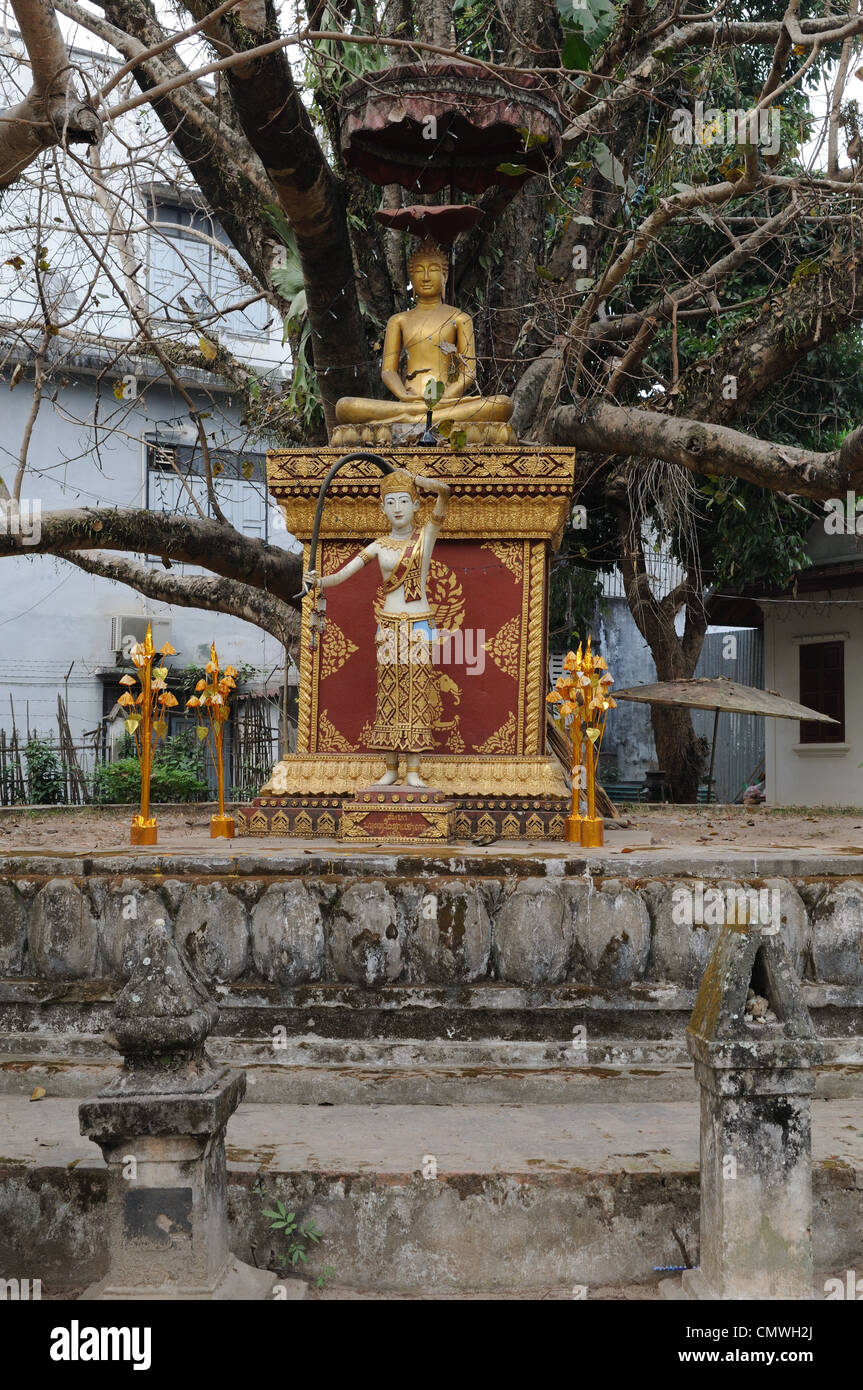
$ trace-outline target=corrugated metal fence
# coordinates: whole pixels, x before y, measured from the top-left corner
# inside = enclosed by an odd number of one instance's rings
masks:
[[[717,728],[717,745],[714,772],[716,801],[734,802],[748,784],[763,779],[764,743],[764,717],[721,712]],[[718,631],[707,634],[695,673],[698,677],[725,676],[741,684],[763,689],[763,635],[760,629],[741,628],[730,631]],[[713,735],[714,715],[712,711],[692,710],[695,733],[711,742]]]

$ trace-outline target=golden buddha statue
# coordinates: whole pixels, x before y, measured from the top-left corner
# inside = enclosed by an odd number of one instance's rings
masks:
[[[476,380],[476,357],[472,316],[445,303],[443,298],[448,272],[448,259],[443,251],[428,239],[412,255],[408,263],[416,307],[391,317],[387,323],[380,378],[397,402],[359,397],[342,397],[336,404],[337,425],[331,442],[335,445],[392,442],[392,425],[424,426],[428,407],[424,392],[429,383],[444,383],[443,393],[433,408],[432,425],[450,421],[465,432],[465,443],[507,444],[516,441],[509,423],[513,409],[511,398],[501,395],[486,397],[472,393]],[[399,370],[402,353],[407,356],[403,375]]]
[[[394,469],[380,483],[381,509],[391,532],[375,540],[333,575],[321,577],[312,569],[303,574],[305,583],[316,593],[343,583],[376,558],[380,567],[385,595],[376,630],[377,666],[377,694],[376,717],[370,741],[371,748],[386,753],[386,772],[375,785],[388,786],[398,781],[400,751],[406,753],[406,784],[416,787],[426,787],[419,774],[420,753],[434,749],[433,722],[437,705],[435,697],[437,674],[432,663],[432,644],[436,636],[434,616],[428,600],[427,582],[434,543],[446,518],[450,489],[446,484],[428,477],[411,475],[406,469]],[[438,494],[431,518],[421,527],[415,522],[419,506],[418,485]]]

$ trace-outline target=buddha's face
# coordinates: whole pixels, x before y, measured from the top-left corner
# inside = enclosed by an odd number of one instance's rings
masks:
[[[402,527],[413,522],[417,504],[409,492],[392,492],[385,495],[382,502],[382,510],[387,521],[394,527]]]
[[[440,260],[434,257],[417,256],[411,260],[409,268],[412,286],[416,295],[423,298],[442,297],[446,283],[446,272]]]

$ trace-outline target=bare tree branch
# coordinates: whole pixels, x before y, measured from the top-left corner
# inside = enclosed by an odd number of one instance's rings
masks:
[[[55,144],[93,144],[99,137],[101,125],[91,105],[77,93],[66,47],[50,0],[12,0],[12,8],[30,60],[34,86],[24,100],[0,114],[0,190],[13,183],[43,150]]]
[[[152,599],[185,607],[229,614],[258,626],[287,646],[299,631],[299,618],[294,608],[280,599],[255,587],[225,578],[214,579],[206,576],[175,576],[128,559],[68,552],[62,558],[86,572],[125,584]]]
[[[601,404],[585,419],[575,406],[558,407],[550,419],[553,440],[590,453],[664,459],[698,473],[742,478],[771,490],[783,489],[810,498],[826,499],[863,485],[863,434],[858,430],[840,449],[823,453],[774,443],[725,426],[623,406]]]
[[[35,544],[26,546],[27,554],[53,554],[61,557],[76,551],[104,550],[147,554],[200,566],[227,579],[264,591],[296,608],[295,596],[301,581],[301,557],[257,539],[243,535],[234,528],[215,521],[138,509],[87,508],[48,512],[41,518],[41,535]],[[21,555],[20,538],[0,531],[0,556]]]

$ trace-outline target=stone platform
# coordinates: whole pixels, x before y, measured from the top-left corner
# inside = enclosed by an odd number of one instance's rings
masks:
[[[815,1257],[820,1279],[863,1267],[859,1211],[863,1172],[863,884],[856,844],[832,846],[650,845],[651,830],[621,825],[596,852],[554,843],[384,848],[266,838],[213,846],[196,825],[166,833],[157,849],[104,848],[81,814],[75,847],[27,849],[24,817],[0,857],[0,1251],[4,1273],[82,1287],[104,1274],[104,1170],[98,1151],[77,1133],[77,1102],[101,1089],[118,1062],[101,1038],[148,927],[158,918],[195,959],[222,1011],[208,1046],[215,1062],[246,1069],[249,1100],[230,1121],[228,1137],[230,1244],[241,1260],[265,1264],[272,1246],[261,1209],[279,1198],[320,1226],[325,1238],[315,1257],[351,1297],[494,1296],[570,1298],[577,1283],[599,1298],[626,1282],[650,1297],[670,1267],[698,1262],[697,1098],[684,1033],[718,927],[676,920],[675,890],[737,885],[780,892],[781,922],[826,1059],[817,1071],[814,1122]],[[438,1176],[421,1176],[431,1156]],[[254,1193],[259,1170],[267,1196]]]
[[[279,1198],[318,1224],[324,1239],[312,1256],[311,1273],[326,1263],[334,1269],[334,1282],[355,1294],[410,1297],[483,1291],[502,1296],[516,1288],[520,1297],[572,1297],[573,1285],[587,1285],[587,1297],[603,1297],[602,1287],[633,1281],[647,1297],[672,1266],[695,1265],[698,1257],[698,1107],[695,1102],[498,1105],[242,1105],[229,1122],[227,1137],[229,1215],[232,1248],[241,1259],[265,1265],[273,1246],[261,1209]],[[49,1096],[35,1104],[22,1097],[0,1096],[0,1256],[6,1276],[42,1277],[50,1291],[101,1277],[106,1259],[104,1211],[105,1169],[97,1149],[78,1133],[77,1102]],[[863,1169],[863,1129],[858,1101],[813,1103],[816,1291],[828,1277],[863,1267],[859,1206]],[[259,1174],[266,1196],[253,1190]]]

